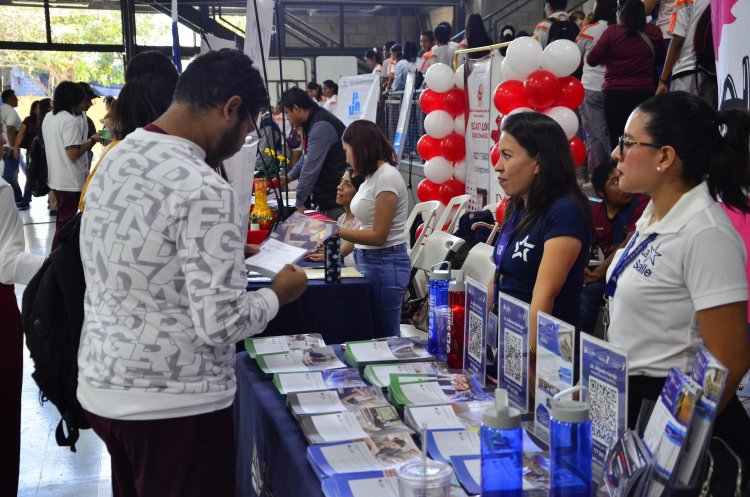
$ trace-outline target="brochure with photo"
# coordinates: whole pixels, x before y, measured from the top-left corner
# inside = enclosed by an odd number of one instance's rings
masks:
[[[407,374],[416,374],[439,377],[448,376],[462,372],[459,370],[450,370],[445,362],[414,362],[411,363],[373,364],[367,365],[364,369],[364,378],[372,384],[381,388],[389,388],[392,374],[396,374],[400,375]]]
[[[357,410],[363,408],[388,406],[389,404],[381,389],[373,386],[351,387],[330,390],[325,390],[309,392],[290,393],[287,397],[287,403],[292,413],[296,416],[321,414]]]
[[[315,347],[322,347],[326,346],[325,342],[321,334],[298,334],[294,335],[254,338],[249,338],[245,340],[245,348],[251,358],[254,358],[259,355],[288,352],[292,350],[303,349]]]
[[[465,402],[491,400],[491,396],[485,393],[474,377],[468,378],[463,374],[455,374],[450,377],[429,379],[419,376],[414,377],[398,375],[391,375],[391,384],[389,391],[391,401],[398,407],[421,405],[445,404],[453,402]]]
[[[638,434],[632,430],[627,430],[614,444],[606,456],[603,475],[607,489],[611,497],[623,497],[631,495],[642,495],[638,489],[642,488],[645,478],[651,467],[651,455]]]
[[[273,382],[279,392],[283,395],[291,393],[321,390],[350,387],[357,387],[368,386],[365,382],[357,369],[351,368],[339,369],[313,372],[279,373],[274,374]]]
[[[574,352],[574,343],[575,331],[574,327],[543,312],[539,311],[537,315],[537,338],[536,349],[537,353],[536,362],[537,366],[536,375],[534,417],[535,415],[535,433],[548,440],[552,398],[558,393],[573,386]]]
[[[320,371],[330,369],[346,368],[345,364],[341,362],[332,346],[316,347],[302,350],[302,348],[285,353],[261,355],[256,356],[256,360],[261,370],[267,374],[313,371]]]
[[[434,361],[434,357],[426,349],[424,345],[408,338],[394,337],[387,337],[382,339],[346,342],[345,359],[352,367],[361,367],[367,364],[374,363],[424,361]]]
[[[407,425],[417,431],[421,429],[422,425],[426,423],[427,429],[478,429],[481,423],[482,413],[488,406],[492,405],[492,401],[473,401],[475,402],[454,403],[443,405],[405,407],[404,412],[404,419]]]
[[[337,413],[300,417],[300,425],[305,436],[310,444],[317,444],[357,440],[372,436],[382,435],[411,430],[402,422],[393,406],[384,406]]]

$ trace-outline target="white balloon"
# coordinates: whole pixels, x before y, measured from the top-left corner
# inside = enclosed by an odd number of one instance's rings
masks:
[[[461,64],[457,69],[454,76],[454,83],[456,87],[463,90],[464,88],[464,64]]]
[[[424,128],[426,133],[434,138],[441,139],[454,131],[454,120],[448,112],[441,110],[435,110],[427,115],[424,120]]]
[[[511,115],[523,112],[536,112],[534,109],[526,107],[519,107],[514,109],[502,118],[501,125],[500,124],[501,128],[502,129],[505,123],[506,118]]]
[[[508,47],[506,54],[506,59],[514,71],[520,76],[521,81],[532,72],[538,69],[542,61],[542,48],[538,41],[527,36],[514,39]]]
[[[556,121],[562,128],[568,140],[572,139],[576,134],[579,128],[579,121],[574,111],[566,107],[558,106],[559,107],[554,107],[544,112],[545,115],[547,115]]]
[[[462,161],[455,164],[453,170],[453,175],[454,179],[465,185],[466,173],[465,161]]]
[[[516,72],[511,66],[507,57],[501,62],[501,70],[503,78],[503,81],[514,80],[523,81],[525,77],[522,77],[520,73]]]
[[[465,116],[466,115],[462,114],[458,116],[457,116],[454,121],[454,131],[455,133],[460,135],[461,136],[465,136]]]
[[[542,56],[542,69],[549,71],[559,77],[564,77],[570,75],[579,67],[581,60],[581,54],[579,49],[573,41],[565,39],[560,39],[553,42],[546,47]]]
[[[436,92],[441,93],[446,92],[452,88],[454,83],[454,74],[450,66],[442,63],[436,63],[429,67],[425,75],[425,81],[428,88]]]
[[[453,177],[453,164],[442,156],[437,156],[425,162],[424,169],[425,177],[436,184],[441,184]]]

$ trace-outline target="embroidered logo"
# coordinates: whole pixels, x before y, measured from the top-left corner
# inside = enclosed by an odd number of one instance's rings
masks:
[[[522,258],[524,262],[527,262],[527,255],[529,250],[534,249],[536,245],[528,243],[529,234],[527,234],[525,238],[519,242],[516,242],[514,252],[512,255],[512,259],[518,257]]]
[[[652,275],[652,271],[655,266],[656,258],[662,255],[658,250],[660,247],[660,243],[657,247],[652,245],[646,248],[635,262],[634,261],[633,267],[636,271],[646,277],[650,277]]]

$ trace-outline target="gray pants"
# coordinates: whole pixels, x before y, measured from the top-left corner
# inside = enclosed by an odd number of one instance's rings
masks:
[[[673,77],[670,83],[670,91],[684,91],[700,97],[704,99],[716,110],[718,103],[718,96],[717,81],[716,77],[701,71],[697,71],[690,74],[686,74],[682,76]]]
[[[581,112],[582,125],[587,135],[588,147],[588,164],[591,171],[598,165],[610,160],[609,138],[604,109],[604,97],[602,91],[585,90],[585,98],[580,110]]]

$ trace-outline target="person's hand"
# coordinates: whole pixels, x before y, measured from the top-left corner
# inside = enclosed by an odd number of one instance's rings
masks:
[[[665,82],[661,80],[659,80],[659,81],[655,95],[659,95],[664,94],[668,92],[669,91],[667,86]]]
[[[251,256],[260,252],[260,246],[256,244],[245,244],[244,249],[244,257],[247,258]]]
[[[290,181],[287,175],[280,175],[279,178],[279,182],[280,186],[284,186],[288,183],[290,183]]]
[[[316,253],[311,253],[305,256],[304,259],[307,262],[323,262],[324,258],[324,254],[319,252],[314,252]]]
[[[17,148],[13,148],[15,149],[12,149],[12,154],[14,159],[16,160],[20,160],[19,157],[19,151]]]
[[[100,135],[98,133],[94,133],[90,138],[91,139],[96,143],[101,143],[102,139]]]
[[[584,286],[594,282],[599,281],[605,278],[606,274],[606,270],[605,270],[603,265],[598,265],[595,269],[591,270],[587,268],[585,269],[584,280]]]
[[[282,306],[299,298],[305,290],[307,285],[307,276],[301,268],[295,265],[286,264],[272,281],[271,288],[278,297],[280,306]]]

